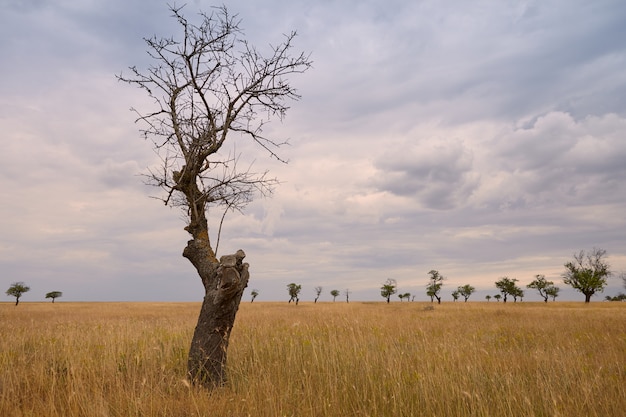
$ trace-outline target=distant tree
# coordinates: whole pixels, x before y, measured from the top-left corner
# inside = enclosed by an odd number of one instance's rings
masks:
[[[486,295],[486,297],[485,298],[487,299],[488,303],[492,297],[490,296],[492,295]]]
[[[253,289],[251,292],[251,304],[259,294],[259,291],[257,289]]]
[[[464,297],[464,302],[468,302],[467,301],[471,295],[475,292],[475,288],[469,284],[465,284],[467,285],[459,286],[457,290],[458,291],[460,295]]]
[[[458,299],[460,295],[460,293],[458,289],[456,290],[454,290],[451,294],[453,298],[454,301],[456,302]]]
[[[612,273],[609,265],[606,259],[606,250],[595,248],[587,253],[583,250],[573,255],[574,260],[565,264],[566,271],[563,273],[564,283],[571,286],[578,291],[585,295],[585,303],[589,303],[592,296],[597,292],[602,292],[607,284],[607,279]]]
[[[626,294],[620,292],[617,296],[612,297],[610,296],[606,296],[605,299],[607,301],[626,301]]]
[[[515,286],[512,293],[511,294],[513,297],[515,303],[519,297],[521,302],[524,296],[524,291],[519,287]]]
[[[515,283],[519,280],[515,279],[511,279],[505,276],[500,278],[500,280],[496,281],[495,284],[500,291],[503,297],[503,302],[506,303],[509,295],[513,296],[516,292],[517,287]]]
[[[553,302],[554,302],[559,293],[560,289],[559,287],[552,286],[547,288],[546,289],[545,291],[548,296],[552,297]]]
[[[500,294],[497,294],[493,296],[494,300],[495,298],[498,303],[502,297]]]
[[[62,296],[62,292],[60,291],[51,291],[53,292],[48,292],[45,297],[46,299],[50,298],[52,299],[52,303],[54,303],[55,299],[60,297]]]
[[[336,290],[331,290],[330,293],[333,298],[333,302],[335,302],[336,297],[340,295],[340,291],[335,289]]]
[[[544,298],[544,302],[548,303],[549,293],[554,285],[553,281],[547,281],[544,275],[537,274],[539,275],[535,275],[535,279],[531,283],[527,285],[527,288],[532,289],[536,289],[540,296]]]
[[[382,286],[381,289],[381,296],[386,299],[387,303],[391,302],[390,301],[391,296],[397,292],[397,283],[395,279],[388,278],[386,281]]]
[[[434,290],[429,286],[428,285],[426,293],[429,298],[430,296],[431,303],[434,302],[434,298],[435,294]]]
[[[302,286],[294,283],[291,283],[287,285],[287,289],[290,296],[289,302],[287,303],[291,303],[293,300],[297,306],[299,302],[299,294],[301,290]]]
[[[318,286],[314,288],[316,295],[316,296],[314,300],[314,303],[316,303],[320,296],[322,292],[323,288],[324,287]]]
[[[344,293],[345,293],[346,298],[346,302],[349,303],[349,297],[350,293],[351,293],[349,289],[346,289]]]
[[[433,302],[433,298],[436,298],[439,305],[441,302],[441,298],[439,294],[445,278],[436,270],[432,270],[427,274],[430,275],[430,281],[427,287],[427,295],[431,297],[431,302]]]
[[[16,301],[15,306],[19,305],[19,300],[23,293],[27,292],[31,289],[22,282],[14,282],[9,288],[6,292],[6,296],[11,296],[16,298]]]
[[[398,298],[399,297],[401,301],[406,298],[408,302],[411,296],[411,294],[409,293],[404,293],[402,294],[398,294]]]

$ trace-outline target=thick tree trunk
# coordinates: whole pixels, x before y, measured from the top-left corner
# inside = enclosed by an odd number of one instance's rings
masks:
[[[201,278],[205,288],[205,295],[191,344],[188,361],[188,375],[193,383],[212,388],[222,385],[226,382],[225,368],[229,338],[232,329],[243,292],[247,285],[249,277],[248,264],[241,262],[246,255],[241,249],[235,254],[222,256],[218,262],[214,255],[207,239],[197,238],[189,242],[182,255],[189,259],[196,268]]]
[[[592,293],[584,293],[585,297],[585,303],[589,303],[592,295],[594,294]]]

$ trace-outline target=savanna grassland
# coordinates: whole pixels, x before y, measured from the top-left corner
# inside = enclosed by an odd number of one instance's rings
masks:
[[[211,392],[189,386],[185,379],[186,355],[200,305],[195,303],[56,303],[0,303],[0,416],[125,416],[568,416],[623,416],[626,410],[626,303],[541,303],[451,302],[425,309],[431,303],[299,303],[242,303],[229,347],[229,385]]]

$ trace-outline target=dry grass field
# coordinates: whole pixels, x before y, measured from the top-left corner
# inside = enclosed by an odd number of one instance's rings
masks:
[[[73,416],[508,416],[626,416],[626,304],[597,302],[586,305],[579,303],[445,303],[427,311],[427,303],[302,303],[297,306],[285,303],[244,303],[240,308],[229,351],[229,385],[211,392],[192,387],[184,380],[187,351],[200,304],[193,303],[54,303],[0,303],[0,416],[68,417]]]

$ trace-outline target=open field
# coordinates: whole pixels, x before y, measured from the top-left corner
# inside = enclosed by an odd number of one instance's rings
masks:
[[[297,306],[285,303],[244,303],[240,308],[229,351],[229,386],[210,392],[190,387],[184,380],[187,350],[200,305],[196,303],[58,303],[0,303],[0,416],[274,416],[623,416],[626,410],[626,303],[470,303],[444,303],[431,311],[423,309],[431,303],[302,303]]]

